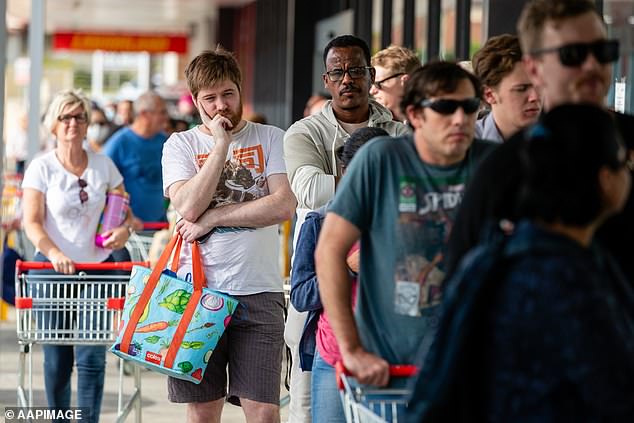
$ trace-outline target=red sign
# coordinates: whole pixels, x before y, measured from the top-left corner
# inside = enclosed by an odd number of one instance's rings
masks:
[[[148,351],[145,357],[145,361],[147,361],[154,364],[159,365],[161,364],[162,356],[159,354]]]
[[[187,52],[187,47],[188,40],[185,35],[176,35],[154,34],[155,35],[141,34],[103,33],[71,32],[56,32],[53,37],[53,48],[57,50],[70,50],[91,51],[98,50],[124,52],[138,52],[143,51],[151,53],[156,53],[173,52],[182,54]]]

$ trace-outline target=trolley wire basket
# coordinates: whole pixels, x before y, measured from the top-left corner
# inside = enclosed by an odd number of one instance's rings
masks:
[[[336,377],[339,390],[347,423],[396,423],[403,418],[403,413],[407,405],[407,398],[411,392],[407,389],[378,388],[363,386],[355,383],[340,361],[336,365]],[[417,367],[412,365],[390,365],[390,377],[411,377],[417,373]]]
[[[18,371],[18,405],[24,407],[33,406],[32,372],[32,349],[34,344],[75,345],[111,345],[116,338],[119,328],[126,295],[126,286],[130,276],[130,271],[134,265],[148,266],[146,262],[75,263],[77,274],[63,275],[54,273],[52,264],[47,262],[32,262],[16,261],[16,296],[15,301],[17,334],[20,351]],[[140,372],[135,373],[135,388],[127,403],[123,405],[123,374],[121,368],[119,382],[119,397],[117,422],[123,422],[134,406],[136,411],[135,415],[137,423],[141,422],[141,389]],[[29,270],[47,270],[49,274],[41,272],[34,274]]]
[[[167,222],[144,222],[144,226],[143,231],[137,232],[133,232],[130,236],[126,244],[126,248],[128,249],[132,261],[149,261],[150,259],[149,254],[153,241],[154,236],[159,230],[168,229],[169,225]]]

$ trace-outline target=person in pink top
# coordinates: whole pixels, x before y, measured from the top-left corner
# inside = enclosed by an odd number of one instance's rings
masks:
[[[336,383],[334,366],[341,358],[337,342],[321,303],[315,269],[314,254],[319,234],[328,206],[326,205],[308,214],[305,221],[301,227],[294,256],[290,300],[294,307],[301,312],[305,311],[309,312],[299,344],[300,368],[304,371],[311,371],[311,391],[320,393],[311,397],[312,422],[346,422]],[[369,140],[376,137],[388,135],[385,130],[374,127],[365,127],[355,131],[338,153],[343,173],[357,151]],[[353,306],[356,299],[356,277],[359,267],[360,246],[358,242],[349,250],[347,263],[353,283],[352,288],[353,295],[352,300]]]

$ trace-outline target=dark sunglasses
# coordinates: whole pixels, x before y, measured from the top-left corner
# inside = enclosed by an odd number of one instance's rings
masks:
[[[78,183],[80,187],[79,195],[80,201],[82,205],[86,202],[88,201],[88,194],[85,190],[88,184],[86,181],[79,177],[78,182]]]
[[[438,113],[445,115],[450,115],[456,112],[456,111],[460,106],[466,114],[471,114],[477,112],[480,106],[480,99],[476,97],[472,98],[468,98],[463,100],[443,99],[433,100],[427,99],[423,100],[418,104],[422,107],[428,107]]]
[[[601,40],[591,43],[581,43],[569,44],[559,47],[547,48],[535,50],[531,54],[536,55],[553,52],[557,52],[562,65],[570,67],[577,67],[585,62],[589,53],[593,55],[599,63],[604,64],[611,63],[617,60],[619,56],[619,40]]]

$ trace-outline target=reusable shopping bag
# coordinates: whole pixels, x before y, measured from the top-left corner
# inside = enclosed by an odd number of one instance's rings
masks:
[[[132,270],[118,336],[110,351],[128,361],[171,376],[198,384],[202,379],[208,362],[216,346],[238,305],[238,301],[226,295],[207,288],[197,241],[192,244],[193,284],[175,277],[182,240],[177,233],[168,244],[153,270],[135,265]],[[170,270],[163,271],[175,246],[176,249]]]

